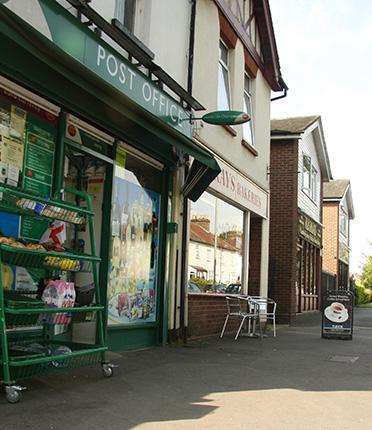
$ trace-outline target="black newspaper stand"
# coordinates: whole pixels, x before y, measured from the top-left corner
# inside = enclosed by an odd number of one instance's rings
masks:
[[[322,338],[329,338],[352,339],[353,325],[353,318],[354,296],[352,292],[348,291],[326,291],[323,295],[323,305],[322,328]]]

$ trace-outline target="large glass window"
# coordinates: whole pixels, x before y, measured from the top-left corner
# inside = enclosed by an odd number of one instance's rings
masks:
[[[243,138],[246,142],[252,146],[254,146],[253,129],[252,109],[251,96],[251,84],[249,76],[246,73],[244,76],[244,111],[250,116],[251,120],[243,124]]]
[[[191,207],[189,267],[189,279],[194,265],[204,269],[208,275],[208,279],[195,280],[201,283],[202,290],[204,290],[202,282],[222,285],[227,286],[231,283],[240,282],[242,273],[243,211],[214,196],[206,191]],[[198,245],[199,251],[199,259],[195,261],[195,250]]]
[[[218,88],[218,110],[231,110],[231,98],[230,85],[229,62],[229,53],[228,49],[224,43],[220,40],[219,53],[219,65]]]
[[[109,306],[108,311],[109,325],[152,322],[156,321],[157,307],[157,276],[158,254],[158,230],[160,211],[161,170],[145,161],[145,157],[139,154],[134,155],[125,149],[119,147],[117,155],[117,164],[115,168],[114,193],[112,215],[111,257],[108,290],[108,298]]]

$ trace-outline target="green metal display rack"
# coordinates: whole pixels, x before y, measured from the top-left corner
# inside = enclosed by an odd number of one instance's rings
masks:
[[[91,253],[89,254],[69,250],[65,253],[17,247],[0,242],[0,327],[1,331],[0,370],[1,383],[5,386],[6,397],[9,402],[16,403],[20,398],[20,391],[25,389],[16,383],[19,380],[84,366],[101,363],[103,375],[107,377],[112,375],[114,366],[105,359],[105,351],[103,321],[105,309],[100,303],[100,296],[98,276],[98,266],[100,258],[96,256],[95,247],[92,204],[89,195],[81,191],[65,188],[56,193],[53,199],[47,199],[35,193],[3,184],[0,187],[0,212],[10,213],[24,217],[30,217],[48,221],[61,220],[76,226],[85,225],[89,230]],[[92,273],[95,287],[95,305],[87,307],[73,307],[65,308],[45,307],[44,302],[35,298],[35,292],[31,293],[7,291],[3,288],[2,273],[5,265],[23,267],[29,269],[45,269],[46,273],[56,275],[67,271]],[[71,324],[95,320],[97,329],[95,344],[81,344],[70,341],[61,341],[54,334],[54,325],[50,318],[44,318],[51,314],[66,314],[70,314]],[[61,199],[62,193],[73,193],[77,199],[85,199],[87,208],[82,208],[71,204]],[[69,355],[54,353],[61,344],[69,348]],[[49,354],[28,347],[31,343],[42,346]]]

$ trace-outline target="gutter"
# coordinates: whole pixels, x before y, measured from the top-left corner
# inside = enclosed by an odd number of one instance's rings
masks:
[[[282,77],[280,75],[279,80],[279,84],[281,85],[282,89],[284,92],[284,94],[280,96],[272,98],[270,101],[273,101],[281,99],[286,97],[287,95],[288,88]]]

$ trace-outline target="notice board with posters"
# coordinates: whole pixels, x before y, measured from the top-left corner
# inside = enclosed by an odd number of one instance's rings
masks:
[[[353,318],[354,296],[352,292],[348,291],[326,291],[323,296],[323,305],[322,328],[322,337],[327,338],[337,338],[352,339],[353,325]]]

